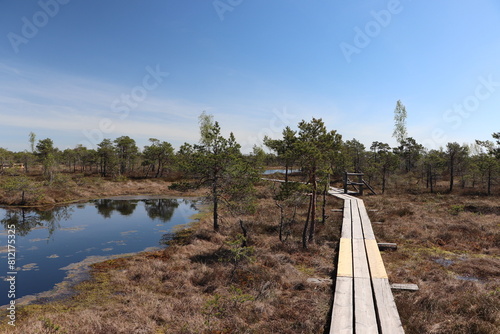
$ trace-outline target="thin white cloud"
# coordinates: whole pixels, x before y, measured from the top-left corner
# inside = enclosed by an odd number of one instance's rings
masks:
[[[10,115],[2,115],[2,120],[1,122],[2,126],[7,126],[12,127],[12,126],[25,128],[30,129],[42,129],[62,131],[76,131],[82,129],[82,122],[78,122],[74,120],[63,119],[54,117],[48,117],[41,115],[29,117],[24,116]],[[93,122],[86,121],[89,126]]]
[[[196,143],[199,139],[198,126],[198,115],[204,110],[214,114],[216,120],[220,122],[225,135],[232,131],[242,145],[244,151],[250,151],[253,145],[260,145],[264,136],[279,137],[285,126],[295,127],[301,119],[310,119],[313,111],[318,111],[318,108],[291,102],[289,106],[276,107],[270,103],[268,108],[265,101],[234,101],[230,99],[222,106],[217,106],[160,96],[157,91],[148,92],[148,96],[133,107],[127,108],[127,112],[119,112],[112,107],[115,101],[121,102],[123,94],[129,94],[135,86],[114,85],[84,78],[52,73],[50,77],[45,77],[41,71],[30,70],[22,72],[4,68],[9,74],[10,80],[0,78],[0,106],[1,126],[22,128],[31,131],[38,129],[48,130],[65,138],[64,147],[73,147],[80,143],[93,148],[104,138],[115,138],[122,135],[128,135],[140,142],[147,143],[147,139],[153,137],[171,142],[176,146],[184,142]],[[103,119],[107,126],[102,128]]]
[[[10,66],[3,63],[0,63],[0,72],[4,72],[2,73],[7,74],[13,73],[17,75],[21,74],[19,70],[15,68]]]
[[[126,135],[144,138],[157,137],[167,141],[174,140],[180,142],[197,140],[197,118],[200,112],[211,108],[198,103],[158,96],[158,92],[150,91],[144,100],[122,112],[113,107],[113,103],[120,102],[124,94],[130,94],[132,89],[137,86],[127,87],[120,85],[114,85],[84,78],[55,73],[45,77],[42,71],[21,71],[0,63],[0,71],[8,74],[0,79],[0,127],[25,129],[30,131],[49,130],[55,135],[59,134],[72,141],[64,144],[70,147],[89,140],[85,134],[94,133],[94,137],[112,138],[121,135]],[[108,131],[110,127],[102,128],[103,118],[114,131]],[[95,146],[97,142],[92,142],[90,146]]]

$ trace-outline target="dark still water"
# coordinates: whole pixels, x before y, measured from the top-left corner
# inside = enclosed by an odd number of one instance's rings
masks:
[[[68,282],[69,278],[79,272],[83,272],[88,263],[98,262],[115,255],[139,252],[151,247],[161,247],[170,236],[174,226],[189,223],[190,217],[197,213],[197,201],[181,199],[138,199],[132,200],[100,199],[84,204],[78,204],[55,208],[47,211],[40,211],[24,209],[0,209],[1,230],[0,237],[0,306],[10,303],[9,290],[12,298],[12,286],[8,280],[15,276],[15,299],[53,289],[57,283],[62,289],[63,282]],[[16,248],[8,248],[8,242]],[[11,260],[15,254],[15,263]]]
[[[277,173],[284,174],[286,173],[286,169],[268,169],[263,172],[264,175],[268,175]],[[288,171],[289,175],[291,173],[295,173],[300,172],[300,169],[289,169]]]

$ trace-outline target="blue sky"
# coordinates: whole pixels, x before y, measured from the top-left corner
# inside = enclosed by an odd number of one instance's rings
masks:
[[[497,0],[460,1],[445,0],[437,1],[387,0],[382,1],[268,0],[135,0],[62,0],[0,1],[0,147],[21,151],[29,148],[28,135],[33,131],[39,139],[50,137],[62,149],[80,144],[94,148],[101,139],[130,135],[142,148],[151,137],[171,142],[177,148],[184,142],[196,143],[199,137],[197,118],[203,110],[213,115],[225,133],[233,132],[245,151],[260,143],[264,135],[279,138],[285,125],[295,128],[301,119],[322,118],[329,129],[337,130],[345,140],[356,138],[368,147],[374,140],[396,145],[392,137],[394,108],[400,99],[408,111],[408,134],[429,148],[437,148],[449,142],[471,143],[476,139],[491,139],[491,133],[500,131],[500,5]]]

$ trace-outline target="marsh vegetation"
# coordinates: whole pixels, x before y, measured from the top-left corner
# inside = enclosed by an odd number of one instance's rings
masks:
[[[131,138],[104,141],[95,152],[81,147],[63,153],[44,141],[37,152],[17,154],[2,151],[4,155],[25,159],[25,169],[5,168],[0,178],[2,202],[12,204],[52,204],[71,200],[130,194],[167,194],[203,197],[208,205],[205,215],[189,228],[178,232],[165,249],[93,264],[91,279],[76,286],[77,294],[70,298],[43,304],[33,304],[18,309],[19,322],[13,333],[323,333],[328,327],[334,287],[335,260],[342,220],[342,202],[326,195],[329,186],[341,187],[343,171],[363,172],[365,178],[380,195],[364,197],[378,242],[398,243],[397,251],[382,253],[391,283],[415,283],[421,288],[418,292],[394,292],[398,308],[406,333],[496,333],[500,327],[500,236],[498,217],[500,133],[492,134],[495,141],[479,141],[471,145],[450,144],[440,150],[427,150],[406,134],[402,105],[398,103],[395,135],[399,145],[391,148],[387,143],[373,142],[369,150],[356,139],[344,141],[336,131],[328,130],[321,119],[300,122],[297,131],[285,128],[281,139],[265,138],[264,142],[271,152],[255,147],[252,153],[243,154],[233,134],[224,137],[218,123],[205,113],[200,116],[200,142],[193,145],[186,143],[176,152],[166,143],[155,139],[140,153]],[[286,170],[268,177],[282,179],[281,184],[260,179],[266,166]],[[0,329],[12,332],[6,324]]]

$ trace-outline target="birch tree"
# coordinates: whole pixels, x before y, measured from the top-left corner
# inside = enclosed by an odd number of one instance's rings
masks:
[[[393,137],[401,144],[408,136],[406,125],[407,112],[405,107],[401,100],[398,100],[394,111],[394,116],[395,126],[393,134]]]

